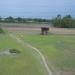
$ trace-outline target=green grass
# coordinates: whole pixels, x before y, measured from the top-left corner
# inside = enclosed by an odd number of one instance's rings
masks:
[[[17,34],[19,33],[15,34],[22,39],[24,41],[32,45],[40,50],[44,55],[47,61],[49,66],[53,71],[59,72],[63,71],[61,72],[72,72],[74,73],[70,75],[75,75],[75,36],[63,35],[52,35],[52,34],[47,36],[43,36],[38,34],[28,34],[23,33],[19,34],[21,33]],[[1,52],[7,49],[11,48],[16,49],[21,51],[21,53],[15,56],[11,56],[7,55],[3,56],[3,55],[1,56],[0,54],[0,75],[48,75],[46,70],[43,64],[42,63],[41,59],[40,59],[39,55],[29,48],[25,46],[25,47],[18,43],[12,38],[7,34],[3,34],[3,36],[1,33],[0,38],[0,52]],[[59,74],[62,75],[66,75],[64,74]]]
[[[23,37],[21,37],[22,33],[21,35],[19,34],[17,35],[21,38],[23,39],[21,40],[25,40],[24,41],[29,43],[40,50],[45,56],[47,61],[48,61],[49,66],[53,66],[55,71],[56,69],[58,72],[63,71],[74,72],[74,74],[72,75],[75,75],[75,36],[63,35],[50,35],[46,36],[36,35],[31,35],[23,34]]]
[[[20,50],[21,53],[15,56],[6,55],[2,56],[4,55],[0,55],[0,75],[47,75],[47,73],[44,68],[38,56],[35,55],[37,54],[32,54],[34,53],[30,50],[32,49],[30,49],[25,46],[25,47],[20,44],[16,42],[17,41],[13,39],[7,34],[3,34],[5,35],[0,35],[0,52],[4,51],[10,48],[16,49]]]

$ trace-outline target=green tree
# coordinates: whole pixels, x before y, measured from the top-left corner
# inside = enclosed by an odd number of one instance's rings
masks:
[[[75,19],[72,18],[71,15],[67,15],[62,18],[61,19],[61,15],[57,15],[57,17],[52,20],[52,22],[55,27],[66,28],[75,28]]]
[[[65,15],[67,16],[63,17],[62,22],[62,26],[60,27],[71,28],[73,27],[73,22],[74,22],[71,16],[72,15]]]
[[[0,22],[2,22],[2,17],[0,15]]]
[[[22,23],[23,22],[23,18],[19,17],[15,19],[17,21],[15,22]]]
[[[5,17],[4,22],[15,22],[14,18],[10,16],[6,18]]]
[[[61,16],[60,14],[58,15],[57,16],[57,17],[52,20],[53,25],[56,27],[61,27],[61,19],[62,21]]]

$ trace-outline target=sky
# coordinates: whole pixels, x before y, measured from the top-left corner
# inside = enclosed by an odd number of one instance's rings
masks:
[[[59,14],[61,14],[63,16],[70,14],[71,15],[74,17],[75,17],[75,0],[0,0],[0,16],[7,17],[9,16],[18,17],[33,18],[45,18],[49,19],[54,17],[58,15]]]

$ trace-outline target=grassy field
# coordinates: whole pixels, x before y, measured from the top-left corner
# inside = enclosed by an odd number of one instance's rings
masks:
[[[38,34],[33,35],[35,34],[33,34],[29,35],[31,34],[27,34],[23,33],[24,34],[20,33],[22,34],[17,34],[18,38],[19,37],[24,41],[32,45],[40,50],[45,56],[49,66],[50,66],[50,67],[54,72],[59,74],[60,75],[75,75],[75,36],[73,35],[74,36],[68,35],[56,35],[52,34],[54,35],[51,34],[47,36],[42,36]]]
[[[41,60],[40,56],[34,51],[30,48],[29,48],[26,46],[24,46],[16,41],[16,40],[10,37],[9,34],[14,34],[18,37],[23,41],[26,43],[27,43],[40,50],[40,51],[45,57],[46,61],[48,64],[48,65],[52,71],[54,75],[75,75],[75,36],[73,33],[71,36],[72,31],[74,31],[74,29],[70,31],[70,35],[68,31],[68,35],[66,35],[67,33],[66,28],[65,31],[64,30],[63,34],[61,34],[62,32],[62,30],[58,31],[56,33],[56,31],[52,33],[52,31],[50,32],[48,36],[44,36],[40,35],[40,31],[38,28],[36,31],[36,28],[31,28],[33,29],[29,28],[28,29],[20,28],[14,28],[10,27],[12,28],[5,28],[7,29],[9,33],[2,35],[1,33],[0,38],[0,54],[1,54],[2,51],[6,51],[8,49],[12,48],[20,50],[21,53],[15,56],[9,55],[0,55],[0,70],[0,75],[48,75],[48,74],[45,67],[44,66],[42,61]],[[58,33],[59,31],[61,35],[57,35]],[[64,34],[65,32],[66,30],[66,34]],[[58,28],[57,30],[59,30]]]
[[[35,54],[33,54],[33,51],[32,53],[30,49],[26,47],[21,45],[21,44],[18,43],[7,34],[2,35],[1,33],[0,38],[0,75],[48,75],[44,68],[43,67],[43,66],[38,56],[35,56]],[[17,56],[11,55],[7,55],[9,54],[4,55],[4,53],[2,56],[1,52],[7,51],[8,49],[12,48],[10,49],[16,49],[20,51],[20,54],[15,55]]]

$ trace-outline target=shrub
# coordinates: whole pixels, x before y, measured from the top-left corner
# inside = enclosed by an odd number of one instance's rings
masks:
[[[9,52],[12,53],[16,53],[16,54],[20,53],[20,51],[16,49],[10,49]]]
[[[4,33],[4,32],[2,28],[0,28],[0,33]]]

